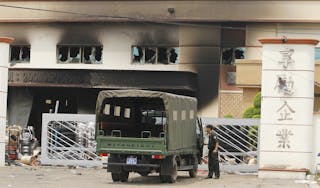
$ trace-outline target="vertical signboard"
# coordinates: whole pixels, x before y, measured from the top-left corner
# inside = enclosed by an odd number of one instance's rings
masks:
[[[263,44],[262,71],[262,93],[261,116],[259,163],[259,177],[279,177],[279,173],[283,172],[282,176],[285,178],[298,178],[293,175],[294,172],[300,173],[307,169],[311,169],[313,147],[312,143],[314,91],[314,56],[315,46],[318,42],[317,40],[301,39],[264,39],[259,41]]]
[[[9,45],[12,41],[14,39],[8,38],[1,38],[0,36],[0,166],[4,166],[5,162],[5,128],[6,124],[7,104],[7,98],[8,84],[8,80],[9,50]]]

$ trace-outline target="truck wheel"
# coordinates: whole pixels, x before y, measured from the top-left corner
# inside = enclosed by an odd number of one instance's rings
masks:
[[[113,182],[119,182],[117,181],[126,182],[128,181],[129,173],[130,172],[124,171],[120,172],[122,173],[111,173]]]
[[[168,167],[170,167],[170,175],[164,175],[160,174],[160,179],[162,183],[175,183],[177,179],[178,170],[178,166],[176,160],[174,158],[171,160],[167,160],[165,165]]]
[[[128,180],[129,174],[130,173],[126,171],[122,171],[120,175],[120,181],[123,182],[127,182]]]
[[[178,169],[177,163],[175,159],[173,159],[173,165],[172,174],[168,176],[168,183],[175,183],[177,179]]]
[[[195,178],[197,176],[198,166],[198,159],[196,156],[193,161],[194,161],[193,168],[193,169],[189,171],[189,175],[191,178]]]
[[[112,178],[113,182],[117,182],[120,181],[120,174],[116,173],[111,173]]]

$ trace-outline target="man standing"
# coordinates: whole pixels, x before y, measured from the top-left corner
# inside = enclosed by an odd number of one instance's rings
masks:
[[[207,125],[206,127],[206,131],[208,135],[209,140],[208,145],[208,160],[209,172],[207,177],[205,178],[208,179],[213,177],[213,173],[215,173],[215,179],[219,179],[220,177],[220,173],[218,157],[218,152],[219,142],[216,135],[213,132],[213,126],[211,125]]]

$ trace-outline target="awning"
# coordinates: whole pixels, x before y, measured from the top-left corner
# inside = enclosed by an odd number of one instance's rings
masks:
[[[197,90],[197,75],[191,72],[175,71],[147,71],[125,70],[92,70],[62,69],[9,69],[9,87],[57,87],[80,88],[116,89],[142,89],[165,90],[181,90],[195,93]]]

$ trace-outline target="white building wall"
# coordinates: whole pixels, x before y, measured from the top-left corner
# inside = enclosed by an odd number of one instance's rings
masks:
[[[259,39],[266,38],[281,38],[283,37],[295,39],[300,38],[306,38],[306,39],[310,38],[320,40],[320,23],[248,23],[246,27],[246,46],[247,48],[246,59],[262,59],[262,46],[259,42]],[[319,43],[316,47],[320,47]]]
[[[196,27],[190,26],[163,25],[153,24],[129,23],[50,23],[45,24],[37,23],[31,24],[17,23],[4,24],[0,24],[0,35],[12,36],[16,39],[14,44],[27,44],[31,46],[31,58],[30,63],[23,63],[11,64],[10,68],[21,69],[19,68],[36,69],[88,69],[117,70],[147,70],[170,71],[189,71],[198,73],[198,83],[199,111],[202,116],[209,117],[218,117],[218,89],[220,54],[220,28],[216,25],[209,26],[205,25]],[[179,60],[179,64],[160,65],[136,64],[132,64],[131,59],[131,47],[134,45],[147,46],[175,46],[180,48]],[[57,63],[57,45],[91,45],[99,44],[103,46],[102,60],[103,64],[65,64]]]
[[[106,70],[110,69],[133,70],[159,70],[174,71],[179,70],[178,65],[139,65],[131,64],[131,46],[134,45],[157,46],[161,45],[168,46],[180,46],[177,37],[178,35],[177,28],[173,27],[160,27],[151,25],[147,27],[141,26],[142,27],[117,25],[85,24],[70,24],[66,25],[58,24],[27,24],[10,24],[10,26],[4,24],[0,26],[0,33],[9,34],[13,31],[13,35],[18,37],[14,44],[27,44],[31,45],[31,58],[30,63],[19,63],[10,67],[13,68],[33,68],[56,69],[102,69]],[[57,44],[83,45],[84,44],[99,44],[103,45],[103,64],[67,64],[57,63]],[[160,30],[166,35],[162,37],[166,40],[162,41],[161,42]],[[144,37],[151,37],[146,41],[138,41]],[[16,30],[24,32],[17,33]]]
[[[13,40],[11,39],[0,38],[0,167],[5,165],[5,133],[6,123],[7,107],[6,109],[7,103],[8,81],[8,61],[9,43]]]

